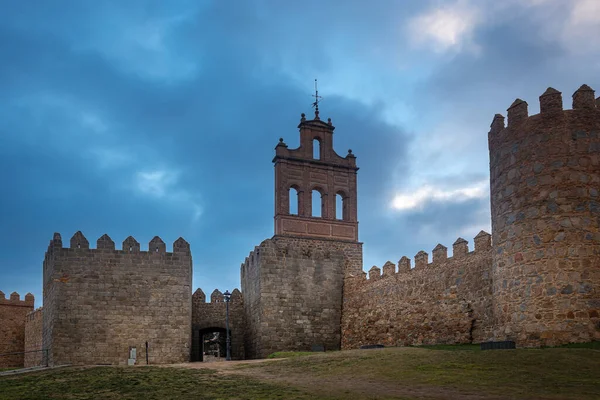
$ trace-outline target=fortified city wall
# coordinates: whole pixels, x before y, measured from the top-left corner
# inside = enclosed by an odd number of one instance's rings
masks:
[[[274,166],[275,178],[275,236],[264,241],[252,251],[241,266],[241,277],[246,325],[245,349],[247,358],[260,358],[281,350],[307,351],[314,348],[336,350],[341,348],[341,319],[343,280],[345,275],[359,275],[362,268],[362,243],[358,241],[357,198],[357,174],[356,157],[350,149],[344,158],[334,150],[334,127],[330,118],[325,122],[319,118],[318,103],[315,103],[315,116],[309,121],[303,113],[298,126],[300,136],[299,147],[291,150],[281,137],[275,148]],[[291,202],[296,204],[296,211],[292,212]],[[319,201],[313,201],[318,193]]]
[[[10,298],[6,300],[4,292],[0,291],[0,354],[19,352],[23,352],[25,337],[25,316],[34,309],[34,296],[28,292],[24,300],[21,300],[19,294],[15,292],[11,293]],[[21,367],[24,365],[24,357],[22,353],[18,355],[4,356],[0,356],[0,368]]]
[[[423,250],[415,256],[415,268],[405,256],[395,265],[388,261],[381,270],[373,266],[367,279],[362,269],[362,243],[358,241],[356,159],[350,149],[344,158],[333,151],[333,124],[320,121],[317,108],[313,121],[301,116],[299,149],[289,149],[282,139],[275,149],[275,235],[254,248],[241,266],[242,294],[236,291],[230,304],[235,357],[260,358],[279,350],[310,350],[315,344],[329,350],[355,348],[363,344],[406,345],[444,343],[474,343],[491,340],[513,340],[520,347],[600,340],[600,101],[586,84],[573,93],[573,110],[563,110],[561,93],[550,87],[540,98],[540,114],[529,116],[527,103],[518,98],[508,110],[508,125],[500,114],[494,117],[489,135],[492,236],[482,231],[476,238],[473,252],[462,238],[454,242],[452,258],[441,244],[433,250],[432,262]],[[29,293],[22,302],[16,292],[7,299],[0,291],[0,353],[41,348],[50,349],[49,364],[126,364],[131,346],[136,348],[138,362],[145,359],[145,342],[149,343],[150,364],[188,361],[192,352],[192,335],[209,328],[224,328],[222,293],[214,291],[209,304],[200,289],[191,297],[192,262],[189,244],[181,238],[174,242],[172,253],[167,253],[165,243],[156,236],[149,244],[149,251],[140,251],[140,244],[129,236],[120,251],[106,234],[99,239],[94,250],[80,231],[75,234],[65,249],[58,233],[51,241],[43,262],[43,310],[34,310],[34,297]],[[0,367],[29,365],[29,359],[17,356],[10,358],[0,357]],[[297,213],[290,213],[290,193],[295,193]],[[320,193],[321,204],[312,205],[313,191]],[[340,219],[336,208],[338,195],[342,200]]]
[[[192,299],[193,303],[192,310],[192,358],[194,358],[194,351],[201,352],[202,348],[200,341],[203,334],[216,328],[222,330],[226,330],[226,305],[223,294],[219,290],[215,289],[210,296],[210,302],[206,303],[206,295],[199,287],[194,293]],[[243,301],[241,292],[236,288],[231,293],[229,305],[229,324],[231,343],[231,356],[233,360],[240,360],[245,358],[244,345],[245,322],[244,315]],[[198,357],[192,361],[199,361],[201,357]]]
[[[528,116],[528,104],[518,98],[508,110],[508,123],[506,127],[502,115],[495,115],[489,135],[492,231],[495,250],[493,254],[493,310],[495,317],[495,335],[498,340],[514,340],[525,346],[554,345],[571,342],[585,342],[600,339],[600,99],[594,99],[594,91],[584,84],[572,96],[572,110],[563,110],[562,94],[551,87],[540,97],[540,114]]]
[[[432,263],[428,263],[428,254],[422,250],[414,257],[415,265],[411,269],[411,260],[405,256],[400,259],[397,270],[395,264],[388,261],[383,267],[383,275],[377,266],[370,268],[368,280],[365,272],[359,277],[349,277],[345,280],[342,316],[342,349],[356,348],[368,344],[382,344],[388,346],[397,346],[431,344],[456,344],[486,341],[491,333],[491,269],[492,249],[489,234],[481,231],[475,239],[475,249],[469,253],[467,240],[460,238],[453,244],[453,256],[448,258],[447,248],[439,244],[433,251]]]
[[[359,258],[362,263],[362,243],[276,236],[264,241],[251,252],[241,267],[241,278],[247,324],[246,337],[246,358],[264,358],[273,352],[283,350],[311,350],[313,346],[324,346],[327,351],[340,349],[341,334],[340,329],[344,270],[350,268]]]
[[[455,243],[453,257],[446,260],[446,249],[440,245],[434,249],[433,262],[428,265],[426,252],[415,255],[416,266],[411,271],[408,258],[400,260],[397,274],[393,262],[386,263],[382,277],[377,266],[371,269],[369,278],[350,278],[345,281],[342,323],[342,348],[352,348],[365,344],[382,343],[388,345],[479,342],[490,340],[512,340],[520,347],[562,344],[600,340],[600,110],[600,98],[596,99],[591,88],[584,84],[573,95],[573,110],[563,110],[562,94],[551,87],[540,97],[540,114],[528,116],[528,104],[518,98],[508,110],[508,125],[504,125],[504,117],[498,114],[494,117],[489,134],[492,237],[493,246],[479,244],[477,236],[474,253],[466,253],[460,240]]]
[[[43,347],[50,349],[50,365],[67,364],[127,364],[130,347],[136,347],[138,363],[146,361],[145,342],[149,343],[149,364],[185,362],[189,360],[191,335],[192,307],[192,262],[189,244],[181,238],[173,243],[173,253],[168,253],[164,242],[157,236],[150,241],[148,251],[140,251],[140,245],[134,238],[128,237],[123,243],[122,250],[116,250],[114,242],[106,235],[97,240],[97,249],[90,249],[88,241],[80,231],[70,239],[70,247],[63,248],[60,234],[56,233],[48,248],[43,266],[44,300],[43,323]]]

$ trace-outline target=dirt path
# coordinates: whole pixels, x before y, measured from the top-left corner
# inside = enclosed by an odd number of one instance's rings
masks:
[[[275,362],[285,360],[284,358],[274,358],[272,359],[241,360],[224,361],[206,362],[196,362],[176,364],[164,365],[162,366],[167,367],[185,368],[194,369],[209,369],[216,370],[221,372],[228,373],[233,369],[242,365],[250,365],[261,364],[271,362]]]
[[[483,400],[501,400],[515,397],[505,397],[465,392],[457,389],[433,386],[412,385],[382,381],[375,378],[354,379],[336,376],[332,377],[315,376],[303,374],[284,373],[278,374],[258,368],[238,368],[242,366],[251,366],[280,361],[285,359],[261,359],[259,360],[249,360],[237,361],[175,364],[167,367],[198,369],[211,369],[225,375],[234,375],[250,377],[266,382],[291,386],[319,395],[330,396],[363,396],[370,399],[382,397],[388,398],[392,397],[416,399]]]

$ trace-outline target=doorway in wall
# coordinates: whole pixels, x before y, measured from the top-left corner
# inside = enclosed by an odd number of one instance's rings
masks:
[[[223,328],[212,327],[206,328],[193,327],[192,332],[192,343],[191,362],[205,362],[224,361],[226,357],[226,330]]]

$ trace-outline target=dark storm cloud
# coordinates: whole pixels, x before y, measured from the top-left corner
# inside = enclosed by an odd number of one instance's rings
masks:
[[[500,113],[506,116],[506,110],[517,96],[529,103],[531,113],[539,112],[538,98],[549,85],[563,92],[566,109],[571,107],[570,96],[582,83],[599,86],[600,82],[593,66],[593,60],[598,63],[598,57],[591,54],[582,57],[575,54],[559,40],[564,29],[561,25],[569,11],[564,8],[561,21],[533,18],[531,13],[515,12],[510,19],[494,20],[477,28],[478,34],[476,40],[482,52],[478,54],[464,53],[456,56],[442,68],[438,68],[429,80],[423,85],[424,103],[426,104],[434,99],[444,98],[449,100],[438,104],[450,114],[456,112],[465,115],[473,115],[466,122],[470,125],[478,125],[487,130],[495,113]],[[477,101],[477,113],[469,107]]]
[[[227,11],[220,6],[204,8],[160,35],[170,50],[177,49],[178,58],[194,66],[194,73],[180,75],[176,60],[157,73],[144,74],[144,58],[152,65],[162,48],[140,53],[142,60],[129,60],[127,54],[113,49],[123,45],[111,29],[126,31],[114,14],[134,15],[132,23],[139,21],[140,10],[108,7],[97,15],[85,7],[76,10],[48,7],[42,12],[33,8],[14,10],[0,26],[0,44],[6,60],[0,66],[2,132],[2,168],[11,172],[2,184],[11,195],[0,198],[3,242],[6,247],[0,262],[5,290],[34,291],[40,303],[40,279],[42,254],[54,230],[62,233],[65,244],[76,230],[82,230],[92,244],[106,231],[117,244],[132,233],[143,246],[157,233],[169,244],[181,235],[191,242],[197,281],[209,293],[217,283],[227,288],[239,284],[239,264],[255,244],[272,235],[273,197],[273,169],[271,161],[278,138],[283,136],[290,145],[297,144],[297,124],[302,111],[310,115],[310,80],[304,90],[289,81],[285,74],[274,71],[264,41],[270,34],[258,24],[259,18],[246,7]],[[383,202],[375,193],[385,188],[391,170],[403,164],[406,137],[401,131],[383,123],[377,109],[332,95],[322,113],[332,117],[336,126],[336,149],[342,156],[352,146],[361,164],[361,217],[369,221],[370,205]],[[156,178],[155,171],[177,171],[175,182],[163,185],[165,190],[179,195],[164,194],[149,180],[146,192],[138,190],[140,172]],[[311,54],[311,63],[332,67],[325,47],[298,40]],[[202,213],[195,223],[185,203],[192,200],[199,203]],[[107,31],[104,43],[96,32],[103,25]],[[17,266],[19,274],[10,273]]]
[[[488,174],[487,133],[493,114],[504,111],[517,96],[530,102],[530,112],[537,112],[537,98],[549,85],[560,89],[569,107],[571,93],[584,82],[600,90],[596,74],[597,54],[576,54],[566,47],[562,35],[566,11],[546,16],[537,8],[512,4],[519,12],[498,11],[486,16],[483,3],[460,2],[484,10],[482,19],[462,19],[463,24],[476,23],[471,38],[478,52],[459,45],[442,54],[411,48],[406,26],[440,2],[306,2],[258,1],[249,2],[197,1],[12,2],[0,15],[0,166],[4,174],[0,202],[0,234],[4,244],[0,259],[0,291],[34,291],[40,304],[42,256],[52,232],[61,231],[65,244],[74,232],[81,229],[92,243],[105,232],[118,244],[132,234],[145,246],[157,234],[170,245],[179,235],[190,241],[194,258],[195,283],[207,292],[239,286],[239,264],[252,248],[273,233],[273,153],[280,136],[291,148],[298,145],[297,125],[302,111],[310,117],[313,79],[318,77],[323,98],[321,117],[333,119],[335,149],[343,157],[351,147],[358,162],[360,240],[365,242],[366,266],[433,248],[439,242],[450,247],[459,234],[472,243],[472,236],[489,225],[489,198],[481,194],[467,200],[446,195],[484,183]],[[398,194],[412,195],[425,185],[437,189],[443,200],[423,199],[417,208],[394,210],[391,203]],[[423,33],[426,26],[411,32]]]
[[[422,115],[430,115],[443,124],[439,132],[432,133],[424,132],[417,148],[420,154],[411,153],[410,176],[421,176],[422,181],[434,187],[452,189],[487,180],[488,157],[487,152],[487,133],[494,113],[506,114],[506,110],[517,96],[529,102],[530,114],[539,112],[538,98],[549,85],[562,91],[566,109],[571,107],[571,95],[583,82],[600,88],[595,68],[590,67],[599,61],[597,54],[576,55],[562,40],[564,19],[569,10],[562,10],[562,20],[553,20],[553,16],[535,16],[540,10],[514,7],[514,12],[490,16],[476,28],[474,38],[478,51],[449,52],[440,56],[441,62],[432,65],[431,74],[416,87],[415,104]],[[431,254],[431,249],[439,242],[450,248],[457,236],[463,236],[473,246],[472,237],[481,229],[489,230],[489,197],[462,202],[431,202],[424,204],[422,210],[408,210],[389,214],[387,221],[381,220],[377,228],[361,231],[369,259],[380,266],[388,259],[395,261],[402,255],[412,256],[421,249]],[[405,190],[409,193],[419,184],[414,184]],[[447,145],[437,145],[439,138]],[[386,240],[374,240],[375,237],[386,237]]]

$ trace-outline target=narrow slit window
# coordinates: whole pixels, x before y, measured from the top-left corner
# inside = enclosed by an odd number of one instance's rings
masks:
[[[312,193],[312,217],[322,217],[322,197],[321,193],[317,190],[313,190]]]
[[[321,160],[321,141],[318,139],[316,137],[313,141],[313,159]]]
[[[344,218],[344,200],[342,194],[337,193],[339,194],[336,194],[336,219],[341,220],[345,219]]]
[[[299,194],[297,189],[293,187],[292,186],[289,190],[289,214],[294,215],[298,215]]]

